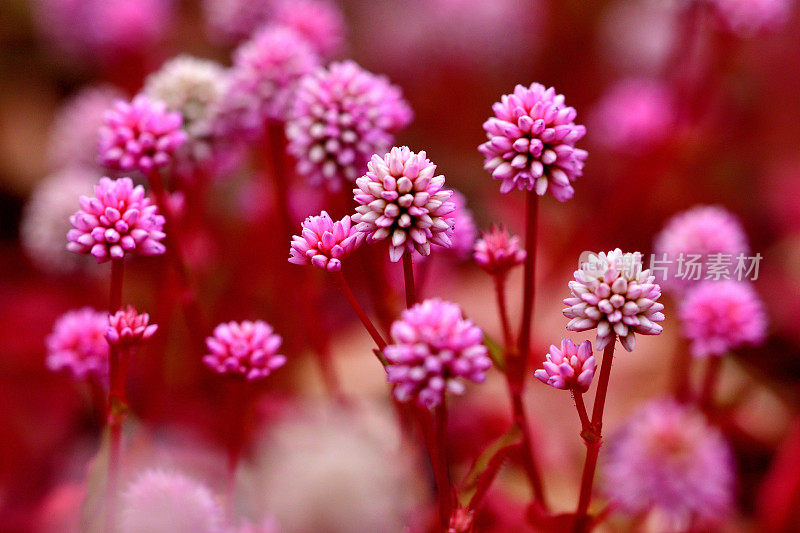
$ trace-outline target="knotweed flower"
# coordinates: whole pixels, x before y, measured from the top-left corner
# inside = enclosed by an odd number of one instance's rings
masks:
[[[767,321],[763,304],[750,283],[730,280],[715,282],[707,281],[689,291],[681,303],[679,311],[684,336],[691,340],[691,352],[696,357],[720,356],[731,350],[747,345],[757,345],[763,342],[766,334]]]
[[[523,263],[526,257],[526,251],[521,249],[519,236],[510,235],[504,227],[493,226],[491,230],[483,232],[480,239],[474,245],[473,257],[478,266],[493,276],[503,276],[514,267]]]
[[[414,153],[407,147],[395,147],[382,158],[373,154],[366,175],[356,179],[355,201],[359,204],[351,220],[357,224],[357,230],[366,234],[368,243],[390,238],[390,261],[398,262],[405,251],[417,250],[421,255],[430,255],[430,244],[450,247],[453,223],[452,213],[456,207],[451,199],[452,191],[443,188],[445,180],[444,175],[434,176],[436,167],[426,156],[425,152]]]
[[[615,84],[602,98],[592,113],[591,124],[591,131],[598,143],[615,150],[623,152],[640,153],[656,145],[665,139],[673,129],[675,117],[675,108],[672,95],[667,86],[655,80],[633,78]]]
[[[282,343],[281,337],[273,332],[273,328],[261,320],[253,322],[249,321],[224,323],[219,325],[214,329],[213,336],[206,339],[206,344],[210,352],[203,357],[203,362],[212,370],[220,374],[230,374],[239,375],[251,381],[267,377],[273,371],[284,365],[286,361],[286,357],[277,353]]]
[[[484,168],[492,173],[492,178],[502,180],[501,193],[507,193],[516,188],[522,190],[534,190],[540,196],[549,190],[556,199],[563,202],[573,197],[574,191],[571,183],[581,176],[587,152],[574,146],[586,134],[586,127],[573,123],[577,114],[574,108],[565,105],[564,96],[556,93],[554,88],[549,88],[534,82],[529,88],[518,84],[512,94],[502,96],[501,100],[492,106],[495,116],[486,121],[483,126],[489,140],[481,145],[478,150],[485,156]]]
[[[750,37],[765,31],[775,30],[786,24],[790,16],[792,3],[788,0],[711,0],[724,26],[730,31],[742,37]]]
[[[619,248],[607,253],[591,254],[581,268],[573,273],[575,280],[568,283],[573,296],[563,301],[568,307],[563,310],[564,315],[570,319],[566,329],[573,331],[582,331],[597,328],[595,348],[602,351],[616,334],[626,351],[633,351],[635,344],[635,333],[647,335],[659,335],[663,327],[656,323],[664,320],[663,304],[657,302],[662,290],[648,270],[642,270],[641,253],[623,253]]]
[[[121,178],[114,181],[104,176],[95,187],[95,197],[81,196],[79,200],[81,208],[69,218],[73,228],[67,234],[67,249],[77,253],[92,254],[101,263],[113,259],[121,259],[126,252],[144,255],[156,255],[165,253],[165,246],[160,242],[166,235],[162,232],[165,221],[164,217],[158,214],[158,209],[145,195],[144,189],[141,185],[134,187],[131,178]]]
[[[318,66],[320,60],[309,43],[296,32],[288,28],[270,26],[261,29],[248,41],[244,43],[234,52],[233,65],[230,74],[228,90],[223,99],[219,127],[224,134],[242,134],[252,139],[261,134],[267,120],[285,120],[299,80]]]
[[[124,310],[120,309],[113,315],[108,318],[108,324],[105,331],[105,337],[110,345],[128,346],[141,343],[154,335],[158,327],[156,324],[149,324],[149,314],[145,313],[139,314],[133,306],[129,306]]]
[[[296,31],[308,40],[321,57],[328,58],[335,56],[343,49],[345,40],[345,24],[343,15],[335,4],[326,0],[278,0],[273,2],[271,20],[273,24],[288,27]]]
[[[75,379],[80,380],[92,377],[104,382],[108,375],[108,366],[109,346],[104,336],[108,321],[108,313],[97,311],[89,307],[85,307],[77,310],[68,311],[56,320],[52,333],[46,338],[47,354],[46,364],[49,369],[55,371],[67,370]]]
[[[92,262],[87,259],[68,252],[63,246],[64,236],[71,227],[69,217],[75,212],[75,199],[84,194],[91,193],[93,187],[96,183],[96,172],[82,168],[67,168],[48,176],[36,185],[23,211],[20,223],[20,242],[34,264],[43,271],[52,274],[68,274],[83,270],[89,271]]]
[[[182,129],[182,118],[180,113],[168,111],[165,103],[152,100],[144,95],[138,95],[130,103],[120,100],[104,115],[104,125],[100,128],[99,147],[99,161],[110,169],[125,171],[137,170],[146,173],[169,164],[175,151],[185,142],[186,136]]]
[[[655,510],[672,523],[668,530],[706,530],[725,517],[732,507],[735,478],[731,451],[720,433],[708,424],[701,414],[674,402],[662,400],[650,403],[639,410],[621,430],[611,438],[604,462],[603,489],[613,503],[632,515]]]
[[[98,85],[84,88],[65,101],[56,114],[48,133],[46,158],[51,169],[60,169],[66,167],[79,166],[91,168],[97,165],[97,154],[98,132],[102,125],[105,113],[118,100],[125,97],[119,89],[106,85]]]
[[[654,247],[655,260],[664,265],[660,279],[666,287],[677,289],[686,289],[695,281],[701,278],[703,274],[698,270],[695,276],[689,264],[692,255],[699,260],[705,260],[715,254],[729,255],[734,262],[739,254],[747,253],[749,249],[747,237],[739,220],[730,212],[719,206],[697,205],[672,217],[661,231],[655,238]]]
[[[203,17],[208,37],[217,44],[234,45],[251,36],[257,28],[261,27],[268,21],[272,7],[273,0],[203,0],[202,5]]]
[[[351,254],[363,242],[364,234],[356,230],[355,226],[351,224],[350,216],[346,216],[339,221],[334,222],[326,211],[322,211],[319,216],[309,216],[302,224],[302,231],[300,236],[296,235],[292,237],[289,262],[300,265],[306,265],[310,264],[318,268],[332,272],[341,270],[341,260]]]
[[[297,159],[297,170],[314,184],[325,184],[330,191],[337,191],[345,184],[349,184],[365,173],[367,163],[374,153],[383,153],[390,148],[394,140],[394,133],[407,125],[413,115],[399,88],[390,84],[387,78],[367,72],[351,60],[318,69],[300,82],[286,128],[288,143],[287,150]]]
[[[558,389],[569,390],[576,390],[582,393],[589,389],[595,372],[595,359],[592,353],[592,347],[590,341],[585,341],[578,346],[568,339],[562,339],[560,350],[556,345],[551,345],[542,369],[535,370],[534,376],[542,382]]]
[[[224,512],[211,491],[204,485],[180,473],[153,469],[146,471],[129,485],[123,494],[119,525],[120,533],[139,533],[145,531],[155,533],[219,533],[223,530]]]
[[[147,78],[143,92],[152,99],[164,102],[169,110],[179,112],[183,119],[183,129],[187,137],[187,145],[193,158],[197,160],[207,159],[211,154],[211,145],[219,109],[219,104],[227,89],[227,72],[219,63],[186,55],[181,55],[166,62],[161,69]]]
[[[385,347],[384,354],[389,363],[386,369],[389,382],[394,384],[394,397],[403,402],[413,400],[423,407],[433,408],[442,403],[446,391],[461,395],[465,388],[459,378],[481,383],[485,380],[485,373],[491,366],[491,360],[487,354],[487,348],[482,344],[483,332],[471,321],[463,318],[459,305],[437,299],[429,299],[404,311],[400,319],[392,324],[391,333],[395,343]]]

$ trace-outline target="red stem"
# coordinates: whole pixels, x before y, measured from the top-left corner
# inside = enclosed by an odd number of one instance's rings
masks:
[[[521,389],[518,383],[512,380],[511,376],[507,372],[507,379],[512,405],[514,423],[520,428],[522,435],[521,447],[523,466],[530,483],[534,499],[537,500],[543,509],[548,508],[543,488],[542,477],[535,459],[533,443],[529,423],[522,399]],[[512,357],[509,362],[519,359],[517,357]]]
[[[514,342],[508,315],[506,297],[505,291],[506,277],[504,274],[498,274],[493,277],[495,290],[504,339],[504,345],[506,352],[511,351]]]
[[[524,278],[522,318],[518,343],[518,353],[521,360],[521,366],[520,371],[524,374],[526,370],[530,353],[530,344],[535,292],[535,266],[538,198],[535,191],[529,191],[526,195],[526,229],[525,240],[526,258],[524,264]]]
[[[414,279],[413,264],[411,252],[407,251],[403,253],[402,258],[404,275],[405,289],[406,307],[409,308],[416,303],[416,293]]]
[[[107,525],[115,524],[116,505],[121,454],[121,435],[126,406],[125,395],[125,388],[124,355],[117,344],[111,344],[109,348],[109,387],[106,417],[109,430],[109,456],[107,490],[106,497],[107,510],[106,515]],[[112,259],[111,264],[111,276],[109,306],[109,316],[121,308],[124,267],[123,259]]]
[[[586,407],[584,401],[583,397],[583,393],[575,389],[572,389],[572,394],[581,423],[582,428],[582,432],[590,428],[591,423],[589,419]]]
[[[348,302],[380,350],[383,351],[388,344],[383,338],[359,303],[349,286],[342,272],[334,272],[334,277]],[[386,362],[382,361],[383,365]]]
[[[434,411],[430,411],[421,407],[417,407],[417,416],[422,429],[424,439],[434,475],[437,491],[437,497],[441,531],[447,533],[449,524],[450,512],[452,501],[452,492],[447,463],[446,448],[446,406],[444,402]]]

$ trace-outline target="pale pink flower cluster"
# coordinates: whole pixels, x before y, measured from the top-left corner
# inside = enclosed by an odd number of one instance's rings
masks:
[[[268,376],[286,363],[286,357],[277,353],[282,343],[282,338],[276,334],[271,326],[263,321],[255,321],[231,322],[219,324],[214,330],[213,336],[206,338],[206,345],[210,352],[203,357],[203,362],[212,370],[220,374],[230,374],[242,376],[248,381],[254,381]]]
[[[401,402],[413,400],[421,406],[431,408],[441,404],[447,391],[460,395],[465,389],[459,378],[481,383],[485,380],[485,373],[492,365],[486,346],[482,345],[483,333],[472,321],[463,318],[459,305],[437,299],[429,299],[404,311],[400,319],[392,323],[391,332],[394,343],[385,348],[384,354],[389,363],[386,368],[388,381],[394,384],[394,395]]]
[[[120,309],[108,318],[108,324],[105,331],[105,337],[110,345],[129,346],[143,342],[153,336],[158,328],[157,324],[149,324],[149,314],[145,313],[139,314],[133,306],[127,306],[124,310]]]
[[[374,155],[368,165],[367,174],[356,180],[355,199],[358,205],[352,218],[357,230],[366,234],[368,243],[390,238],[390,261],[398,262],[405,251],[410,253],[414,250],[425,256],[429,255],[431,243],[449,248],[453,231],[452,214],[456,207],[451,199],[452,191],[444,189],[445,179],[443,175],[435,176],[436,166],[428,159],[424,151],[415,153],[405,146],[401,148],[395,147],[383,157]]]
[[[76,380],[81,380],[91,377],[104,381],[108,375],[108,366],[109,346],[104,336],[108,321],[108,314],[89,307],[85,307],[80,309],[67,312],[57,319],[54,325],[52,333],[46,338],[47,354],[46,364],[49,369],[55,371],[67,370]]]
[[[492,275],[504,276],[508,271],[524,262],[527,254],[520,246],[520,238],[515,235],[510,235],[504,227],[493,226],[490,231],[484,231],[474,246],[473,258],[480,268]]]
[[[341,220],[334,222],[325,210],[320,215],[307,217],[302,224],[301,236],[292,236],[289,262],[300,265],[306,265],[310,264],[318,268],[332,272],[341,270],[341,260],[348,256],[363,242],[364,234],[357,231],[349,216],[345,216]]]
[[[566,329],[573,331],[582,331],[597,328],[595,348],[602,351],[616,335],[627,351],[633,351],[635,344],[635,333],[647,335],[659,335],[663,327],[657,323],[664,320],[663,305],[657,301],[661,295],[661,290],[649,270],[642,270],[641,253],[624,253],[619,249],[606,253],[592,254],[579,270],[574,271],[575,280],[568,283],[573,296],[564,300],[564,315],[570,319]]]
[[[115,181],[103,176],[95,187],[95,197],[81,196],[79,200],[81,209],[69,218],[73,228],[67,234],[67,249],[77,253],[91,254],[100,263],[113,259],[120,259],[127,253],[135,252],[142,255],[156,255],[165,253],[165,246],[160,242],[165,236],[163,229],[165,218],[158,213],[158,208],[146,197],[144,189],[141,185],[134,187],[131,178],[121,178]]]
[[[590,341],[584,341],[578,347],[570,339],[563,339],[559,350],[555,345],[551,345],[542,369],[537,369],[533,375],[542,382],[558,389],[573,390],[583,393],[589,389],[595,372],[596,365]]]

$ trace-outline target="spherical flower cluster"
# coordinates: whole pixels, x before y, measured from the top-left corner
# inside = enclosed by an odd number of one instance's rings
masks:
[[[570,319],[566,329],[573,331],[582,331],[597,328],[595,348],[602,351],[617,335],[626,351],[633,351],[635,344],[635,333],[647,335],[659,335],[663,327],[656,323],[664,320],[663,304],[657,302],[661,295],[661,290],[649,270],[642,270],[641,253],[623,253],[619,248],[607,253],[590,254],[587,261],[574,274],[575,280],[568,284],[573,297],[563,300],[568,307],[563,310],[564,315]]]
[[[587,154],[585,150],[575,148],[575,143],[585,135],[586,127],[573,123],[577,114],[574,108],[565,105],[564,96],[556,93],[554,88],[547,88],[534,82],[529,88],[518,84],[513,94],[503,95],[500,102],[493,104],[494,116],[486,121],[483,126],[489,140],[478,148],[485,157],[484,168],[492,173],[492,178],[502,180],[501,193],[507,193],[516,188],[522,190],[535,190],[538,195],[544,195],[547,190],[559,201],[566,201],[575,194],[571,184],[581,175]]]
[[[121,178],[115,181],[104,176],[95,187],[95,197],[81,196],[79,200],[81,208],[69,218],[73,228],[67,234],[67,249],[77,253],[92,254],[101,263],[113,259],[121,259],[126,252],[147,255],[156,255],[165,253],[165,246],[160,242],[166,235],[162,232],[165,221],[164,217],[158,214],[158,209],[145,195],[144,189],[141,185],[134,187],[131,178]]]
[[[102,126],[105,113],[118,100],[124,97],[121,91],[111,86],[100,85],[84,88],[66,100],[57,112],[48,132],[47,151],[47,160],[50,167],[56,169],[72,166],[80,166],[92,168],[97,165],[97,153],[98,131]]]
[[[281,337],[273,332],[273,328],[261,320],[253,322],[249,321],[224,323],[219,325],[214,329],[213,336],[206,339],[206,345],[211,352],[203,357],[203,362],[212,370],[218,373],[239,375],[250,381],[267,377],[271,372],[284,365],[286,361],[286,357],[277,353],[282,343]]]
[[[680,304],[679,311],[684,336],[691,340],[691,352],[696,357],[720,356],[731,350],[747,345],[757,345],[763,342],[766,334],[767,321],[763,305],[750,283],[731,280],[707,281],[688,292]]]
[[[206,33],[213,42],[226,45],[234,45],[251,36],[257,28],[261,27],[268,21],[272,8],[273,0],[203,0],[202,5],[203,16]]]
[[[615,84],[602,98],[593,111],[591,122],[591,132],[598,143],[620,152],[640,153],[656,145],[665,139],[672,132],[676,113],[672,95],[668,87],[658,81],[645,79],[629,79]]]
[[[792,2],[788,0],[711,0],[713,5],[726,28],[732,32],[743,37],[749,37],[764,31],[776,30],[787,23],[791,13]]]
[[[100,130],[99,143],[99,161],[110,169],[125,171],[137,170],[146,173],[170,163],[173,154],[186,141],[186,135],[182,129],[182,118],[180,113],[168,111],[164,102],[154,101],[144,95],[137,95],[131,103],[120,100],[104,115],[104,123]]]
[[[96,176],[94,172],[81,168],[74,167],[65,169],[48,176],[36,185],[23,211],[20,223],[20,242],[34,264],[44,272],[55,274],[68,274],[85,269],[92,264],[87,258],[70,253],[63,247],[64,237],[70,228],[69,217],[75,212],[75,199],[84,194],[91,193],[93,187],[96,183]]]
[[[471,256],[476,239],[477,231],[472,212],[467,206],[466,198],[458,191],[454,190],[451,199],[456,207],[452,214],[453,222],[453,233],[451,237],[452,244],[447,250],[451,251],[458,259],[465,260]]]
[[[76,379],[81,380],[91,377],[104,381],[108,375],[108,366],[109,346],[104,337],[105,330],[108,323],[108,314],[88,307],[70,311],[58,318],[54,325],[52,333],[46,338],[47,354],[46,363],[48,368],[54,371],[67,370]]]
[[[693,276],[679,275],[678,265],[682,257],[685,261],[691,255],[699,255],[703,261],[713,254],[730,255],[732,260],[736,261],[737,256],[748,252],[749,248],[746,234],[739,220],[730,212],[719,206],[698,205],[676,215],[669,220],[655,239],[654,252],[656,260],[667,266],[662,284],[669,288],[684,289],[691,285]]]
[[[309,216],[302,224],[302,231],[300,236],[293,236],[291,245],[289,262],[300,265],[306,265],[310,264],[318,268],[332,272],[341,270],[341,260],[351,254],[363,242],[364,234],[357,231],[348,215],[339,221],[334,222],[326,211],[322,211],[319,216]]]
[[[527,255],[525,250],[521,249],[519,236],[510,235],[504,227],[493,226],[491,230],[483,232],[480,239],[474,244],[473,258],[478,265],[489,274],[503,276],[514,267],[523,263]]]
[[[350,184],[365,172],[367,163],[374,153],[383,153],[390,148],[394,140],[394,133],[404,127],[411,121],[412,113],[399,88],[391,84],[387,78],[369,73],[351,60],[320,68],[300,82],[286,128],[288,151],[297,159],[297,170],[314,184],[324,183],[329,190],[337,191],[345,184]]]
[[[716,530],[708,527],[724,518],[732,507],[735,478],[731,451],[720,433],[706,422],[701,414],[671,401],[655,401],[641,408],[619,432],[611,438],[608,450],[604,456],[603,481],[604,491],[614,504],[630,514],[654,511],[662,513],[666,519],[683,529],[694,520],[698,530]]]
[[[551,345],[542,369],[537,369],[533,375],[544,383],[559,389],[568,390],[575,390],[582,393],[589,389],[594,375],[596,366],[590,341],[585,341],[578,346],[568,339],[562,339],[560,350],[556,345]]]
[[[425,152],[414,153],[407,147],[395,147],[382,158],[375,154],[369,163],[366,175],[356,179],[355,199],[358,205],[352,219],[358,231],[366,233],[368,242],[379,241],[390,237],[390,261],[398,262],[405,251],[415,250],[423,255],[429,255],[431,243],[449,248],[453,231],[452,213],[456,208],[451,199],[452,191],[443,188],[445,180],[444,175],[434,176],[436,167],[426,156]]]
[[[215,62],[186,55],[181,55],[166,62],[161,69],[147,78],[143,92],[152,99],[164,102],[169,110],[179,112],[183,119],[183,129],[188,138],[187,143],[193,157],[199,160],[207,159],[210,155],[212,138],[214,133],[220,100],[224,96],[227,85],[227,72],[221,65]]]
[[[273,24],[289,27],[297,32],[307,39],[321,57],[329,58],[335,56],[343,49],[345,41],[345,25],[344,18],[339,8],[332,2],[325,0],[278,0],[273,3],[271,20]]]
[[[414,400],[421,406],[431,408],[441,404],[446,392],[463,393],[464,385],[458,378],[468,379],[477,383],[485,381],[485,373],[491,366],[491,360],[487,354],[487,348],[482,344],[483,332],[471,321],[463,318],[459,305],[437,299],[429,299],[404,311],[400,319],[392,324],[391,331],[394,343],[385,348],[384,354],[389,363],[386,368],[388,381],[394,384],[394,396],[401,402]]]
[[[226,134],[242,134],[252,139],[260,135],[267,120],[285,120],[299,81],[305,75],[313,71],[319,65],[319,58],[305,39],[290,28],[268,26],[260,30],[248,41],[244,43],[235,51],[229,81],[228,91],[222,101],[219,129]]]
[[[211,491],[204,485],[180,473],[160,470],[148,470],[143,473],[128,486],[123,495],[120,515],[119,528],[120,533],[140,533],[145,531],[155,533],[219,533],[223,531],[224,523],[224,512]]]
[[[108,318],[108,324],[105,331],[105,337],[110,345],[128,346],[140,343],[148,339],[153,336],[158,328],[156,324],[149,324],[149,314],[145,313],[139,314],[133,306],[128,306],[125,310],[120,309],[113,315]]]

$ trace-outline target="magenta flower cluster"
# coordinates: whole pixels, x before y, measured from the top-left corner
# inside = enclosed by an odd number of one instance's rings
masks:
[[[300,265],[312,265],[318,268],[332,272],[341,270],[341,260],[351,254],[364,241],[364,234],[356,230],[349,216],[345,216],[341,220],[334,222],[326,211],[322,211],[320,215],[307,217],[302,224],[301,236],[296,235],[292,237],[289,262]]]
[[[429,299],[404,311],[400,319],[392,324],[391,333],[395,343],[385,347],[384,354],[389,363],[386,368],[388,381],[394,384],[394,395],[401,402],[414,400],[422,407],[434,408],[442,403],[446,392],[461,394],[465,389],[459,378],[481,383],[485,380],[485,373],[492,365],[486,347],[482,344],[483,332],[471,321],[463,318],[459,305],[437,299]]]
[[[444,188],[445,179],[443,175],[435,176],[436,166],[426,156],[425,152],[414,153],[408,147],[394,148],[382,158],[375,154],[368,165],[367,174],[356,180],[355,199],[358,204],[351,220],[357,224],[356,229],[366,234],[368,243],[390,238],[389,256],[392,262],[398,262],[405,251],[410,253],[414,250],[425,256],[429,255],[431,243],[449,248],[453,231],[452,214],[456,205],[451,201],[452,191]]]
[[[168,111],[164,102],[154,101],[144,95],[138,95],[130,102],[119,100],[105,114],[99,137],[99,162],[112,170],[128,171],[137,170],[146,174],[171,162],[173,154],[179,149],[186,140],[186,135],[182,128],[182,117],[180,113]]]
[[[556,93],[554,88],[549,88],[534,82],[529,88],[518,84],[512,94],[502,96],[501,101],[493,105],[494,116],[484,123],[488,141],[479,146],[479,150],[485,157],[484,168],[492,173],[494,179],[502,180],[501,193],[507,193],[516,188],[522,190],[534,190],[540,196],[549,190],[556,199],[563,202],[573,197],[574,190],[571,184],[581,176],[587,152],[574,146],[586,134],[585,127],[574,123],[577,114],[574,108],[565,105],[564,96]]]
[[[750,283],[731,280],[704,282],[688,292],[679,307],[679,316],[681,320],[684,334],[691,342],[691,352],[696,357],[720,356],[731,350],[748,345],[757,345],[763,342],[766,334],[767,321],[763,304]]]
[[[582,331],[597,328],[597,335],[595,344],[596,350],[603,350],[617,335],[626,351],[633,351],[635,344],[635,333],[647,335],[659,335],[663,328],[657,323],[664,320],[663,305],[657,301],[661,295],[661,290],[649,270],[642,270],[641,253],[624,253],[619,249],[609,252],[590,256],[580,269],[574,272],[574,280],[568,284],[573,296],[564,300],[564,315],[570,319],[566,329],[573,331]]]
[[[569,390],[574,390],[581,393],[586,392],[590,387],[595,371],[596,365],[590,341],[584,341],[578,347],[570,339],[563,339],[559,350],[555,345],[551,345],[542,369],[537,369],[533,375],[542,382],[558,389]]]
[[[124,310],[120,309],[108,318],[108,324],[105,331],[105,337],[110,345],[125,346],[131,346],[142,342],[152,337],[158,328],[157,324],[149,324],[149,314],[145,313],[139,314],[133,306],[127,306]]]
[[[95,197],[81,196],[79,200],[81,209],[69,218],[73,228],[67,234],[67,249],[77,253],[92,254],[100,263],[113,259],[121,259],[125,254],[134,252],[144,255],[156,255],[164,253],[166,247],[160,242],[165,236],[163,229],[165,218],[158,214],[158,209],[145,195],[145,190],[141,185],[135,186],[130,178],[121,178],[115,181],[103,176],[95,187]]]
[[[108,375],[108,366],[109,346],[104,336],[108,321],[107,313],[98,311],[89,307],[85,307],[77,310],[68,311],[56,320],[52,333],[46,338],[47,355],[46,364],[49,369],[55,371],[67,370],[76,380],[81,380],[91,377],[104,381]]]
[[[373,154],[384,152],[390,148],[394,140],[394,133],[411,122],[412,113],[399,88],[391,84],[387,78],[370,73],[351,60],[320,68],[300,82],[286,128],[288,151],[296,158],[298,172],[309,179],[312,184],[323,184],[331,191],[337,191],[353,182],[365,172],[367,163]]]
[[[282,343],[282,338],[276,334],[271,326],[263,321],[255,321],[231,322],[219,324],[214,330],[213,336],[206,338],[206,344],[210,353],[203,357],[203,362],[212,370],[220,374],[230,374],[244,377],[248,381],[254,381],[268,376],[286,363],[286,357],[277,353]]]
[[[510,235],[504,227],[493,226],[491,230],[483,232],[480,239],[474,244],[473,258],[479,267],[491,275],[498,276],[503,276],[514,267],[523,263],[527,255],[525,250],[521,248],[519,236]]]
[[[345,41],[345,21],[339,8],[333,2],[322,0],[273,0],[272,5],[271,22],[276,25],[284,26],[292,29],[304,37],[322,58],[331,58],[343,50]]]

